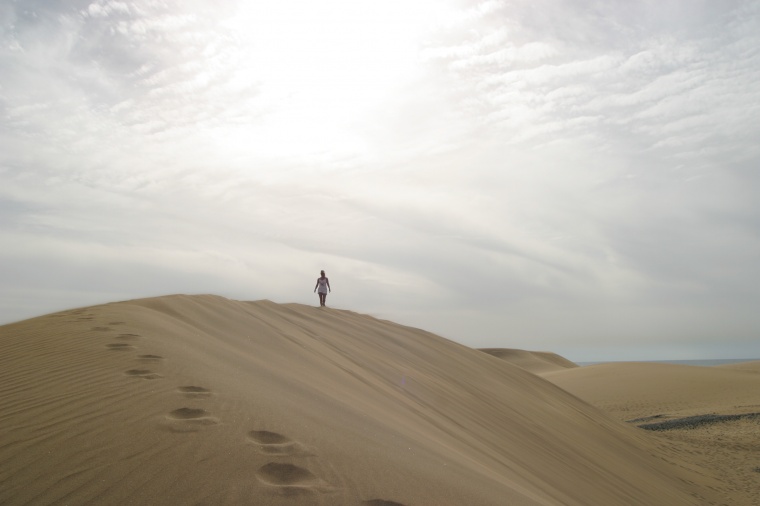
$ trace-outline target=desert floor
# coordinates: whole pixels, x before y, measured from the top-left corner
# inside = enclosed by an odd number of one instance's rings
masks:
[[[718,369],[640,364],[610,364],[580,368],[555,354],[503,349],[475,350],[421,330],[343,310],[262,301],[245,303],[215,296],[178,295],[114,303],[65,311],[0,327],[0,503],[4,505],[51,504],[189,505],[354,505],[358,506],[525,505],[755,505],[760,484],[758,449],[760,367],[756,363]],[[646,423],[672,423],[654,430],[638,427]]]

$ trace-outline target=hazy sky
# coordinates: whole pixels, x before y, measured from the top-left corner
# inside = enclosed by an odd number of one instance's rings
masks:
[[[487,0],[297,0],[258,1],[162,0],[106,1],[2,0],[0,8],[0,324],[88,304],[175,293],[212,293],[236,299],[319,304],[312,290],[322,268],[334,287],[327,303],[432,331],[470,346],[552,350],[574,360],[760,358],[760,1],[706,0]]]

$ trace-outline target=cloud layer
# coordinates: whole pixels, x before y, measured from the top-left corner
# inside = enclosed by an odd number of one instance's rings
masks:
[[[324,267],[335,290],[327,303],[423,327],[469,345],[552,349],[577,360],[624,358],[757,357],[759,225],[760,95],[760,1],[607,3],[596,5],[576,1],[388,2],[364,9],[349,1],[253,3],[133,1],[54,2],[38,0],[0,5],[0,233],[3,242],[0,320],[7,322],[64,307],[175,292],[213,292],[231,297],[312,303],[313,280]]]

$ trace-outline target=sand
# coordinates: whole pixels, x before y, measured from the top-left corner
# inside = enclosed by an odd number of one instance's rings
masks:
[[[726,484],[723,473],[705,458],[689,453],[693,443],[677,441],[626,421],[619,394],[603,388],[583,393],[596,382],[586,368],[572,368],[562,358],[514,353],[523,366],[426,332],[344,310],[267,302],[238,302],[214,296],[180,295],[107,304],[58,313],[0,327],[0,504],[7,505],[37,504],[204,505],[228,504],[397,506],[448,505],[666,505],[753,504],[740,485]],[[625,395],[638,395],[630,415],[699,413],[705,407],[694,403],[678,404],[658,388],[637,390],[629,381]],[[755,370],[720,369],[722,385],[755,389],[760,377]],[[760,404],[749,392],[735,392],[729,401],[714,391],[705,402]],[[615,373],[600,368],[596,377],[611,385]],[[756,421],[742,420],[736,422],[754,430]],[[528,371],[537,363],[546,374]]]
[[[484,348],[479,350],[518,366],[527,371],[537,374],[541,374],[558,371],[570,368],[576,368],[578,365],[567,359],[551,352],[531,351],[515,349],[493,348]]]
[[[695,466],[717,477],[721,483],[716,489],[729,505],[760,505],[760,361],[710,367],[704,367],[656,363],[631,363],[602,364],[575,369],[555,370],[546,373],[542,376],[623,422],[652,432],[652,437],[668,444],[672,454],[680,456],[685,465]]]

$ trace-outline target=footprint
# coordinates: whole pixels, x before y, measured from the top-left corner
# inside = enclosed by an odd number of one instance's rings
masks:
[[[92,327],[91,330],[96,331],[108,331],[113,330],[109,327],[102,326],[98,326],[96,327]]]
[[[277,493],[284,495],[299,495],[317,493],[329,493],[337,490],[333,486],[316,476],[307,469],[288,463],[284,463],[270,462],[261,467],[255,474],[258,480],[264,484],[276,487]]]
[[[288,438],[278,433],[267,431],[250,431],[248,434],[249,439],[260,444],[264,445],[279,444],[283,444],[293,442]]]
[[[365,501],[361,504],[364,506],[405,506],[404,504],[393,501],[386,500],[380,499],[373,499],[371,500]]]
[[[136,339],[140,337],[138,334],[127,333],[122,333],[115,337],[119,339],[131,340]]]
[[[304,445],[285,436],[275,432],[265,431],[251,431],[247,434],[249,442],[257,445],[260,452],[268,455],[287,456],[313,456]]]
[[[163,360],[162,356],[147,354],[143,355],[139,355],[137,358],[142,361],[158,361]]]
[[[178,391],[182,393],[187,397],[192,398],[203,397],[207,397],[211,395],[211,391],[203,387],[195,386],[183,386],[178,388]]]
[[[128,351],[136,349],[132,346],[132,345],[124,343],[113,343],[115,344],[110,344],[106,345],[106,347],[114,351]]]
[[[147,369],[132,369],[125,372],[126,375],[138,377],[150,380],[162,378],[162,376],[151,371]]]
[[[292,464],[270,462],[260,468],[257,472],[257,476],[262,482],[273,485],[302,485],[316,482],[317,478],[308,470]]]
[[[190,408],[185,407],[174,410],[170,413],[168,417],[180,420],[195,420],[208,418],[209,413],[206,410],[198,408]]]
[[[210,416],[210,413],[203,409],[183,407],[170,412],[167,416],[168,423],[167,428],[173,432],[194,432],[199,430],[203,426],[214,425],[220,423],[217,418]]]

